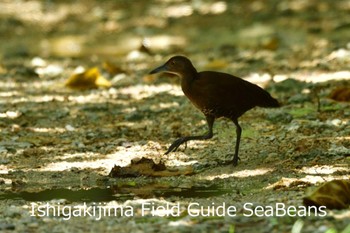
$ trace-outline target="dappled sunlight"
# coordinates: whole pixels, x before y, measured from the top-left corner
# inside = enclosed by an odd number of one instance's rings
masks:
[[[98,92],[91,92],[88,94],[84,95],[80,95],[72,96],[72,95],[68,97],[68,100],[73,103],[83,104],[92,103],[104,103],[106,102],[104,98],[103,100],[101,97],[101,94]]]
[[[171,102],[167,103],[161,103],[149,106],[151,107],[149,108],[153,111],[160,111],[164,109],[175,108],[179,107],[179,103],[177,102]]]
[[[138,100],[149,98],[157,94],[164,93],[176,96],[184,96],[179,86],[170,84],[150,85],[145,85],[137,84],[130,86],[116,89],[112,88],[105,90],[95,90],[82,94],[75,94],[67,89],[62,88],[63,93],[55,94],[35,95],[28,93],[22,93],[18,91],[6,92],[1,92],[4,97],[0,102],[1,103],[6,103],[6,98],[11,98],[13,103],[26,103],[24,102],[42,103],[55,101],[56,102],[64,102],[68,101],[71,103],[85,104],[88,103],[105,103],[107,98],[120,95],[127,95],[131,97],[131,99]],[[20,85],[24,88],[29,88],[29,83],[28,84],[24,84]],[[55,84],[54,86],[50,81],[50,85],[44,85],[50,88],[54,88]],[[126,102],[124,100],[120,100],[117,98],[114,100],[120,103]],[[44,87],[37,86],[38,90],[39,89]],[[32,90],[33,86],[30,87]],[[71,95],[68,94],[72,93]]]
[[[270,74],[266,73],[262,74],[258,73],[253,73],[248,76],[243,78],[246,80],[253,83],[258,85],[262,87],[266,86],[266,84],[272,80],[272,78]],[[273,79],[274,81],[276,80],[274,79]]]
[[[64,102],[65,100],[64,96],[60,95],[44,95],[40,96],[27,94],[26,95],[15,97],[13,97],[11,98],[13,103],[15,104],[22,103],[30,102],[35,103],[42,103],[55,101],[60,102]],[[4,98],[3,100],[0,100],[0,103],[4,103],[6,102]]]
[[[318,184],[333,180],[342,179],[349,180],[348,170],[349,170],[347,165],[337,167],[327,166],[328,165],[321,166],[317,165],[310,168],[305,167],[301,169],[296,170],[297,173],[303,173],[307,175],[300,177],[283,177],[278,181],[272,184],[268,185],[265,189],[280,189],[297,187],[301,187]]]
[[[174,3],[170,5],[165,7],[163,11],[163,17],[176,18],[186,17],[190,16],[196,12],[202,15],[216,15],[224,13],[227,9],[227,4],[225,1],[209,2],[205,2],[201,1],[199,2],[193,1],[195,2],[184,2]],[[154,14],[158,13],[159,15],[159,6],[157,5],[150,10]]]
[[[178,47],[182,47],[186,45],[187,45],[187,41],[185,37],[179,35],[175,36],[173,36],[165,34],[161,34],[159,35],[155,35],[146,37],[147,45],[151,48],[157,50],[163,50],[173,46]],[[140,42],[139,45],[141,44]]]
[[[0,174],[5,175],[9,173],[10,169],[9,170],[8,166],[4,165],[0,165]]]
[[[48,91],[57,86],[57,81],[51,80],[28,80],[28,82],[3,81],[0,81],[0,87],[6,90],[4,91],[0,91],[0,94],[3,98],[0,99],[0,103],[7,103],[10,99],[13,104],[29,102],[33,102],[37,103],[46,102],[57,101],[61,102],[65,101],[64,95],[56,94],[43,94],[39,95],[34,91],[39,90],[44,90]],[[61,86],[63,87],[63,83]]]
[[[343,165],[344,166],[330,165],[314,165],[316,166],[308,167],[304,167],[300,169],[297,170],[298,173],[302,173],[314,175],[326,175],[343,173],[345,174],[349,169],[347,166]]]
[[[0,97],[12,97],[20,95],[21,92],[17,91],[3,91],[1,92],[0,93]]]
[[[108,156],[109,158],[93,160],[91,161],[87,160],[78,162],[73,162],[61,161],[49,163],[41,168],[37,169],[33,169],[33,170],[44,171],[61,171],[68,170],[74,168],[78,168],[79,170],[88,169],[97,169],[103,172],[104,175],[107,175],[115,164],[126,166],[131,160],[130,155],[131,157],[132,153],[118,153],[118,155],[114,157],[112,156]],[[77,156],[75,155],[69,155],[71,156],[66,155],[66,158],[73,158]],[[127,156],[127,160],[125,158],[120,158],[121,155],[124,156]],[[119,158],[118,162],[115,157],[119,157]]]
[[[34,132],[43,133],[63,133],[67,131],[67,128],[53,127],[55,128],[43,128],[32,127],[28,128],[28,129]]]
[[[346,80],[350,80],[350,71],[349,71],[343,70],[345,71],[329,72],[314,72],[306,74],[300,74],[300,80],[303,81],[314,83],[326,82],[329,81]],[[299,80],[298,75],[296,78]]]
[[[192,14],[193,14],[193,9],[191,5],[189,4],[177,4],[179,5],[175,5],[167,7],[164,12],[165,13],[167,17],[172,17],[176,18],[180,17],[189,16]]]
[[[72,35],[68,36],[63,36],[59,37],[49,40],[44,40],[41,44],[41,48],[45,50],[46,53],[56,56],[63,57],[77,57],[82,56],[85,52],[86,48],[87,38],[84,36],[75,36]]]
[[[14,119],[19,117],[20,115],[21,117],[21,113],[18,111],[8,111],[4,112],[0,112],[0,118],[5,118]]]
[[[122,146],[116,147],[117,151],[109,154],[103,155],[100,153],[91,152],[77,153],[66,153],[60,156],[56,156],[54,159],[58,161],[49,163],[37,169],[32,169],[39,171],[61,171],[68,170],[74,168],[78,168],[79,170],[86,169],[96,169],[106,175],[110,172],[114,165],[122,166],[126,166],[135,158],[140,158],[155,153],[152,149],[146,146],[135,145],[131,145],[127,147]],[[152,144],[152,142],[148,142]]]
[[[62,171],[72,169],[72,168],[76,168],[80,170],[87,169],[95,169],[103,167],[108,165],[111,162],[108,160],[99,160],[98,162],[94,161],[73,162],[66,162],[66,161],[50,163],[46,165],[46,166],[39,169],[35,169],[33,170],[44,171]]]
[[[63,20],[71,14],[78,13],[76,9],[82,9],[85,5],[77,3],[73,6],[70,4],[61,5],[58,9],[48,11],[43,5],[45,5],[40,1],[24,1],[26,2],[18,1],[3,1],[0,5],[0,13],[4,14],[13,15],[17,17],[18,19],[35,24],[39,23],[47,25],[53,25]]]
[[[341,140],[349,140],[350,142],[350,136],[339,136],[337,137],[336,138],[336,139]]]
[[[276,74],[273,76],[267,73],[253,73],[243,78],[250,82],[263,86],[268,82],[273,80],[276,83],[284,81],[289,78],[292,77],[297,80],[300,81],[308,82],[313,83],[319,83],[331,81],[350,80],[350,71],[347,71],[343,70],[345,71],[329,72],[317,72],[317,71],[305,73],[306,72],[297,72],[285,74]]]
[[[350,218],[350,211],[345,211],[347,212],[334,213],[334,216],[335,220],[339,220],[337,221],[343,220],[347,220],[347,222]],[[346,233],[346,231],[343,232]]]
[[[176,96],[183,96],[183,95],[182,91],[178,85],[165,84],[155,85],[148,85],[142,84],[144,85],[138,84],[140,85],[136,85],[120,89],[119,92],[120,94],[129,95],[132,99],[139,100],[151,97],[157,94],[161,93],[165,93],[170,94]]]
[[[169,226],[172,227],[190,226],[193,226],[194,224],[194,222],[189,220],[190,219],[180,219],[182,220],[177,220],[169,222]]]
[[[283,177],[278,181],[265,187],[264,189],[275,189],[286,188],[290,188],[293,186],[299,186],[297,185],[303,186],[306,184],[314,184],[321,183],[325,181],[324,177],[318,176],[311,176],[309,175],[302,178],[291,178]]]
[[[201,4],[195,5],[195,6],[198,10],[200,13],[205,15],[208,14],[212,14],[217,15],[215,14],[220,14],[224,13],[227,9],[227,3],[224,1],[219,1],[211,3],[207,2],[207,3],[202,2]]]
[[[244,178],[258,176],[266,175],[267,174],[273,172],[274,169],[268,168],[259,168],[257,169],[247,169],[239,171],[227,173],[222,174],[205,176],[204,179],[210,180],[219,179],[225,179],[234,177],[239,178]]]
[[[87,160],[96,158],[101,157],[102,157],[102,155],[98,153],[88,152],[81,152],[79,153],[66,153],[58,157],[59,160],[63,160],[78,159],[78,160],[87,159]]]

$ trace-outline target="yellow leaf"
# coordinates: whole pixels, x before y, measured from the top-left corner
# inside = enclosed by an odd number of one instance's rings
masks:
[[[75,89],[91,89],[101,87],[105,87],[107,88],[111,86],[111,83],[105,78],[101,75],[98,68],[97,67],[93,67],[81,73],[78,73],[71,75],[65,83],[66,86]]]
[[[218,60],[214,60],[206,64],[205,67],[207,69],[222,69],[226,68],[229,64],[224,60],[216,59]]]
[[[120,67],[115,64],[108,61],[104,61],[102,65],[103,67],[109,74],[114,75],[122,73],[123,73],[127,72],[125,71]]]

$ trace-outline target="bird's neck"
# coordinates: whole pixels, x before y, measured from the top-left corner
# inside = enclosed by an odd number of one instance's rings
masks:
[[[185,73],[181,75],[181,85],[182,89],[185,93],[190,90],[193,83],[196,79],[198,74],[195,68],[191,69],[193,70],[188,71]]]

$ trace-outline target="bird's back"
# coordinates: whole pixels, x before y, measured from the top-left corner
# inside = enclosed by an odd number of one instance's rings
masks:
[[[184,92],[191,102],[205,114],[209,114],[218,117],[222,117],[237,118],[250,109],[256,106],[265,107],[278,107],[279,105],[277,100],[273,98],[270,94],[258,86],[242,79],[225,73],[209,71],[198,72],[197,76],[188,88]]]

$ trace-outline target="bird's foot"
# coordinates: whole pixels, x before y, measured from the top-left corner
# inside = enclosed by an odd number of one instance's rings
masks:
[[[237,156],[238,157],[234,157],[234,159],[232,161],[233,166],[237,166],[238,165],[238,161],[241,159]]]
[[[228,165],[233,164],[231,165],[236,166],[238,165],[238,161],[241,159],[237,156],[233,156],[235,157],[231,160],[227,160],[220,164],[224,165]],[[227,157],[229,156],[232,157],[232,154],[228,154]]]
[[[181,144],[185,143],[185,150],[187,147],[187,143],[188,139],[185,137],[181,137],[183,138],[179,138],[173,142],[166,152],[165,154],[167,154],[171,152],[175,152],[179,147]]]

